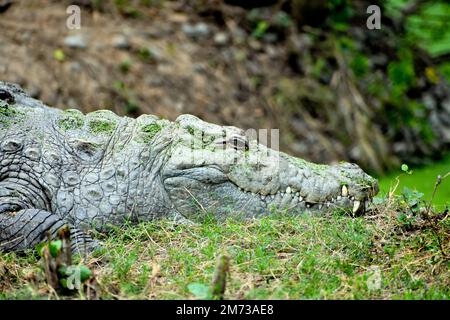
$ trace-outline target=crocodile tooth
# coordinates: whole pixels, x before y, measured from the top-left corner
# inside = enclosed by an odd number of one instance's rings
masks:
[[[358,210],[360,206],[361,202],[357,200],[355,202],[354,200],[353,207],[353,213],[356,213]]]
[[[290,187],[288,186],[286,189],[286,193],[289,194],[291,194],[292,191]]]
[[[341,196],[337,196],[336,200],[339,201],[343,198]]]
[[[265,196],[263,195],[261,195],[261,200],[265,200]]]
[[[323,206],[324,205],[320,204],[319,205],[318,209],[321,210]]]
[[[299,198],[299,201],[303,201],[303,197],[301,195]]]
[[[309,208],[312,206],[308,203],[307,205],[306,203],[306,207]]]
[[[346,185],[343,185],[342,188],[342,195],[343,197],[347,197],[348,195],[348,190]]]
[[[351,195],[350,200],[354,201],[352,200],[355,200],[355,198],[356,197],[352,196]]]
[[[296,196],[300,196],[300,193],[298,192],[296,192]]]

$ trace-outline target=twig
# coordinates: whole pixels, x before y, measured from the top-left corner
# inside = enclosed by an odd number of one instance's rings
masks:
[[[229,257],[225,255],[220,255],[217,262],[217,266],[215,272],[211,285],[211,292],[213,299],[223,300],[226,287],[226,278],[229,271]]]

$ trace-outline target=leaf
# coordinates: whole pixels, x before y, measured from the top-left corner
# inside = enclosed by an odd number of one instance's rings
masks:
[[[211,299],[211,293],[209,287],[201,283],[192,283],[188,285],[188,290],[198,299],[203,300],[207,299]]]
[[[400,90],[403,92],[414,84],[415,79],[415,75],[414,66],[411,60],[406,59],[401,61],[390,62],[388,66],[388,76],[393,88]]]
[[[435,68],[429,67],[428,66],[425,70],[425,74],[429,81],[433,83],[433,84],[437,84],[439,81],[439,77]]]
[[[43,250],[46,244],[45,242],[41,243],[40,243],[36,245],[36,250],[41,258],[43,255]]]
[[[92,272],[88,267],[84,265],[80,265],[79,267],[80,277],[80,281],[83,282],[87,280],[92,276]]]
[[[48,246],[49,248],[50,253],[52,257],[57,257],[57,256],[61,250],[62,246],[62,241],[60,240],[54,240],[56,241],[51,241]]]
[[[263,36],[269,27],[269,25],[267,22],[263,20],[258,23],[255,30],[253,31],[252,36],[256,38],[260,38],[263,37]]]
[[[60,282],[61,286],[64,288],[68,289],[67,280],[68,279],[63,278],[65,279],[61,279]]]
[[[57,61],[62,62],[65,60],[65,56],[64,52],[60,49],[58,49],[53,52],[53,56]]]

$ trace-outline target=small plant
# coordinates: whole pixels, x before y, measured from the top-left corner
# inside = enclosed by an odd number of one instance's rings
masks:
[[[63,62],[65,60],[65,56],[64,52],[60,49],[58,49],[53,52],[53,57],[59,62]]]
[[[87,281],[92,278],[92,271],[86,266],[82,264],[76,265],[72,264],[72,258],[70,240],[70,230],[66,225],[58,233],[58,239],[54,240],[50,240],[50,235],[48,235],[48,241],[37,246],[37,250],[42,259],[44,271],[47,283],[54,289],[58,290],[67,291],[80,290]]]
[[[268,29],[269,27],[269,25],[267,21],[261,20],[263,21],[258,22],[255,29],[253,30],[252,35],[254,37],[259,39],[262,38]]]
[[[215,273],[210,286],[200,283],[192,283],[188,285],[188,289],[197,299],[204,300],[223,300],[226,287],[226,279],[229,272],[229,257],[221,254],[218,258]]]
[[[409,170],[409,168],[407,164],[402,164],[401,166],[401,170],[407,174],[411,175],[412,174],[412,170]]]
[[[128,114],[137,114],[140,108],[138,99],[137,99],[135,94],[132,90],[128,88],[124,82],[120,80],[118,80],[114,82],[113,86],[117,95],[124,103],[125,112]]]
[[[120,63],[119,68],[122,73],[128,73],[132,65],[132,63],[129,59],[125,59]]]

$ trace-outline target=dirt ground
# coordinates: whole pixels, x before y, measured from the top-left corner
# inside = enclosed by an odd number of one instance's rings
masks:
[[[101,109],[109,109],[121,115],[135,116],[148,112],[174,121],[179,114],[190,113],[210,122],[247,128],[280,129],[280,142],[281,150],[318,162],[328,163],[345,159],[358,163],[365,168],[381,172],[399,161],[393,154],[406,143],[395,144],[384,136],[379,126],[373,125],[375,102],[365,101],[346,77],[346,70],[338,70],[332,74],[327,69],[318,81],[312,80],[310,76],[298,77],[299,68],[310,69],[314,67],[292,63],[292,51],[301,52],[311,47],[310,38],[303,33],[293,32],[282,34],[268,32],[260,37],[255,37],[249,23],[248,11],[240,7],[227,5],[222,1],[210,1],[199,11],[188,1],[155,1],[157,5],[139,7],[139,13],[124,11],[111,1],[104,1],[100,9],[91,7],[95,1],[74,1],[81,4],[81,30],[72,30],[66,27],[68,1],[32,0],[17,0],[0,15],[0,79],[21,84],[28,93],[49,105],[61,108],[77,108],[85,112]],[[265,13],[270,16],[277,8],[268,8]],[[323,41],[325,47],[320,50],[327,52],[328,43]],[[413,133],[409,142],[418,140]],[[288,33],[288,38],[279,40]]]
[[[66,5],[55,1],[19,1],[1,16],[0,77],[4,80],[19,83],[32,95],[50,105],[62,108],[78,108],[86,112],[102,108],[110,109],[120,114],[152,113],[173,120],[181,113],[192,113],[210,121],[227,125],[252,126],[268,117],[265,103],[254,91],[248,82],[252,75],[235,62],[236,56],[248,54],[245,50],[212,44],[212,38],[191,38],[181,30],[183,23],[191,22],[191,15],[175,11],[176,3],[166,3],[164,10],[156,9],[147,13],[152,19],[127,19],[108,13],[102,14],[83,9],[81,30],[66,29]],[[277,49],[273,47],[269,53],[261,51],[251,58],[255,73],[269,69],[278,70],[283,67],[283,61],[277,60]],[[86,48],[71,48],[64,45],[64,37],[81,35],[86,41]],[[64,52],[64,61],[55,60],[54,52],[59,49]],[[122,47],[117,44],[122,36],[127,44]],[[209,24],[211,34],[216,26]]]

